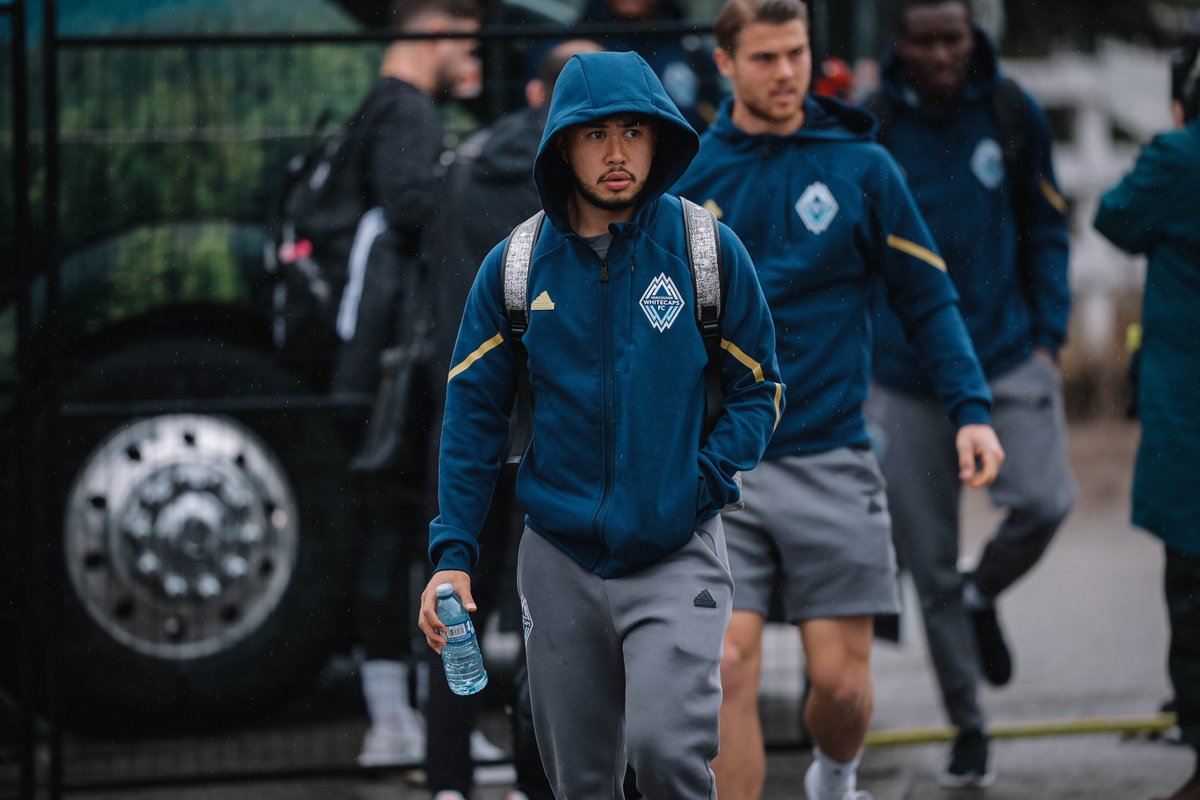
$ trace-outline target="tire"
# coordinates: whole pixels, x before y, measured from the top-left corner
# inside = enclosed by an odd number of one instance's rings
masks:
[[[327,412],[168,413],[139,416],[64,415],[56,463],[63,466],[55,483],[62,523],[47,558],[60,583],[58,681],[64,715],[76,728],[153,723],[193,728],[258,717],[309,686],[332,652],[349,642],[357,526],[346,451]],[[267,354],[197,337],[136,343],[88,363],[67,382],[63,398],[69,404],[288,395],[303,388]]]

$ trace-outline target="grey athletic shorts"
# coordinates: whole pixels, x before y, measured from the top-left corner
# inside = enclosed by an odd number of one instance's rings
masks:
[[[884,482],[876,458],[869,449],[845,447],[819,453],[762,461],[755,469],[742,475],[745,510],[723,514],[730,567],[735,583],[733,608],[767,615],[773,588],[781,587],[784,616],[790,622],[899,612],[897,568]]]

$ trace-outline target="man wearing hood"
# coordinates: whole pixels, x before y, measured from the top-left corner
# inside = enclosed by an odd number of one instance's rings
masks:
[[[1076,489],[1067,464],[1061,379],[1056,358],[1066,335],[1070,300],[1065,202],[1056,185],[1051,160],[1051,141],[1045,116],[1032,98],[999,75],[996,55],[986,36],[973,26],[968,0],[904,0],[900,6],[895,50],[884,59],[881,116],[886,122],[883,140],[906,173],[908,184],[945,258],[965,320],[994,397],[993,417],[1008,457],[990,491],[991,501],[1008,512],[971,573],[959,574],[959,492],[956,461],[941,454],[952,433],[940,417],[929,386],[901,333],[899,316],[878,305],[875,376],[881,390],[870,412],[889,444],[883,460],[897,541],[920,596],[929,646],[947,714],[958,732],[940,782],[949,787],[986,785],[992,781],[986,725],[976,695],[978,670],[995,686],[1011,680],[1012,662],[993,606],[996,597],[1032,568],[1075,502]]]
[[[518,558],[518,589],[522,603],[534,726],[555,796],[583,800],[619,797],[627,762],[635,768],[640,791],[651,800],[716,798],[710,760],[717,753],[721,644],[732,593],[719,511],[741,497],[735,474],[756,465],[782,412],[783,394],[774,355],[774,328],[748,254],[728,228],[717,226],[723,303],[719,360],[724,404],[712,430],[704,437],[707,352],[695,320],[695,299],[681,202],[664,191],[680,177],[698,150],[698,139],[645,61],[634,53],[592,53],[573,56],[557,82],[533,173],[546,216],[529,262],[525,300],[530,313],[523,340],[532,399],[532,440],[517,477],[517,497],[527,516]],[[431,524],[429,555],[437,570],[423,593],[420,624],[431,647],[441,650],[447,630],[434,613],[435,585],[450,581],[468,609],[475,612],[470,575],[481,545],[477,540],[500,468],[518,373],[505,310],[502,242],[485,259],[467,302],[449,375],[442,436],[438,516]]]
[[[870,389],[870,285],[881,282],[958,432],[945,454],[959,463],[959,478],[971,487],[988,484],[1004,456],[989,422],[990,396],[966,332],[944,264],[893,160],[872,139],[874,124],[870,116],[835,99],[808,94],[811,72],[807,11],[801,0],[728,0],[717,17],[715,61],[735,90],[702,140],[701,154],[675,190],[706,207],[737,231],[753,258],[778,331],[778,357],[787,388],[787,410],[760,466],[742,477],[746,511],[726,516],[728,548],[736,589],[722,672],[726,695],[720,716],[724,747],[715,767],[722,797],[758,798],[766,773],[757,703],[764,623],[774,588],[781,588],[785,618],[799,627],[812,688],[803,714],[816,747],[804,785],[809,800],[848,800],[867,797],[855,787],[858,760],[873,707],[869,660],[874,615],[899,611],[896,570],[884,484],[868,439],[862,406]]]
[[[449,373],[458,325],[480,262],[499,240],[541,207],[532,169],[546,121],[551,93],[560,73],[573,54],[602,50],[589,40],[569,40],[553,46],[539,61],[537,77],[525,84],[526,108],[511,112],[466,140],[456,151],[448,171],[436,217],[429,230],[427,252],[435,285],[437,330],[432,358],[434,374]],[[425,712],[429,744],[425,763],[426,783],[435,800],[460,800],[471,795],[472,784],[513,782],[505,766],[464,768],[473,757],[480,759],[479,732],[473,724],[480,697],[463,698],[452,693],[438,664],[430,677]],[[501,581],[510,568],[510,542],[523,528],[513,495],[512,476],[501,476],[483,531],[489,543],[474,571],[473,592],[486,607],[496,598]],[[506,800],[546,797],[549,793],[534,737],[518,734],[528,728],[527,692],[519,691],[514,706],[514,758],[517,790],[506,795]],[[439,412],[444,403],[444,387],[435,387],[434,403]],[[430,435],[440,437],[440,419]],[[431,496],[436,494],[436,481],[430,481]]]

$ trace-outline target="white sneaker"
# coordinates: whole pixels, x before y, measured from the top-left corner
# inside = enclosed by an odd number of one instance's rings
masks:
[[[806,772],[804,782],[805,794],[808,800],[824,800],[818,792],[817,783],[817,775],[818,765],[815,759]],[[844,793],[842,797],[836,800],[873,800],[873,796],[868,792],[862,790],[852,789]]]
[[[474,781],[476,785],[489,786],[508,784],[514,783],[516,779],[515,767],[511,764],[496,764],[476,767],[474,771]],[[473,730],[470,737],[470,753],[473,760],[480,761],[494,761],[508,758],[508,754],[502,749],[493,743],[479,730]]]
[[[400,729],[388,727],[372,726],[366,733],[361,751],[357,759],[360,766],[388,766],[409,764],[418,767],[424,762],[426,746],[424,732],[418,729]]]

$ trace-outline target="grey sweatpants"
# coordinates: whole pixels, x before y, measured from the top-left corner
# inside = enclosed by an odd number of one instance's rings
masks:
[[[724,632],[731,614],[732,584],[719,516],[703,524],[684,547],[652,565],[620,578],[605,579],[585,570],[540,535],[527,528],[521,542],[518,561],[518,585],[524,617],[530,695],[536,736],[546,772],[557,800],[621,800],[627,762],[635,768],[639,790],[649,800],[716,800],[716,785],[710,763],[718,752],[718,714],[721,702],[720,665]]]
[[[963,582],[958,570],[960,485],[954,439],[956,431],[936,400],[880,389],[867,405],[868,417],[882,435],[883,455],[881,463],[887,483],[895,542],[903,565],[911,571],[921,603],[930,650],[948,718],[959,729],[984,729],[984,720],[977,701],[978,658],[973,634],[962,601]],[[1056,369],[1036,357],[990,382],[994,400],[991,417],[1007,457],[989,494],[994,505],[1007,509],[1007,515],[985,547],[974,573],[982,594],[994,598],[1034,566],[1074,504],[1077,492],[1066,458],[1066,432],[1060,379]]]

